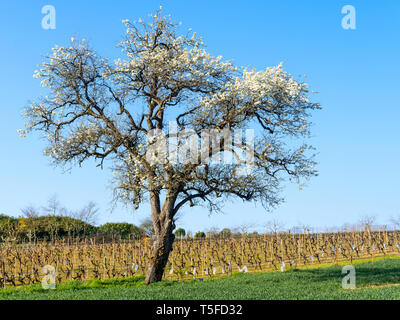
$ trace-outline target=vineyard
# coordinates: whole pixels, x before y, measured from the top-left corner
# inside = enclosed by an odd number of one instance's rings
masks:
[[[299,234],[284,233],[257,235],[244,235],[240,238],[212,239],[177,239],[165,270],[164,278],[180,280],[197,278],[218,277],[238,272],[256,272],[274,270],[283,271],[305,265],[312,265],[364,258],[371,258],[400,253],[400,231],[376,231]],[[53,266],[56,272],[55,279],[57,283],[72,280],[85,280],[129,277],[145,274],[151,247],[151,240],[116,240],[108,243],[86,238],[85,239],[65,240],[49,243],[4,244],[0,246],[0,286],[16,286],[41,282],[44,276],[44,266]]]

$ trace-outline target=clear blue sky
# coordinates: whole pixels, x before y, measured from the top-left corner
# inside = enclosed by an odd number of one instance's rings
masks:
[[[362,215],[377,215],[379,223],[388,223],[392,216],[400,215],[400,175],[399,171],[400,145],[399,121],[400,115],[399,89],[400,53],[400,1],[388,1],[278,1],[104,1],[13,1],[5,0],[0,3],[0,38],[2,42],[0,53],[0,212],[12,215],[20,215],[20,209],[29,204],[40,206],[55,192],[61,200],[70,209],[81,207],[91,199],[101,207],[100,224],[109,221],[125,221],[138,224],[148,214],[148,206],[135,213],[121,207],[110,213],[111,191],[109,181],[111,176],[109,171],[102,171],[88,164],[69,173],[50,166],[50,162],[42,153],[44,143],[35,134],[21,140],[16,130],[23,127],[24,120],[21,116],[22,107],[42,93],[39,81],[31,77],[42,58],[55,44],[66,45],[71,36],[86,37],[102,55],[114,57],[117,53],[114,47],[125,31],[120,19],[135,20],[146,17],[160,6],[177,21],[201,35],[212,53],[234,61],[239,65],[262,68],[284,62],[284,69],[293,74],[306,74],[311,89],[321,92],[313,97],[322,104],[323,110],[315,113],[312,143],[318,148],[319,176],[311,180],[307,187],[298,192],[296,185],[288,185],[284,190],[285,203],[271,213],[266,213],[262,207],[240,202],[227,203],[224,215],[209,217],[206,209],[185,208],[179,226],[195,231],[212,227],[234,227],[246,224],[261,226],[271,219],[281,220],[287,227],[305,223],[317,227],[334,226],[356,222]],[[41,29],[41,7],[49,3],[56,8],[56,30]],[[341,26],[341,7],[351,3],[356,9],[356,30],[344,30]]]

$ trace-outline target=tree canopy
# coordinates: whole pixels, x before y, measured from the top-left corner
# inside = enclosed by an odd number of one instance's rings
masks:
[[[24,112],[29,120],[21,135],[36,129],[42,132],[48,143],[45,153],[59,165],[81,164],[88,159],[95,159],[101,168],[106,158],[113,162],[115,197],[137,209],[146,199],[150,200],[155,239],[146,283],[160,280],[173,242],[174,216],[185,205],[207,204],[210,210],[219,210],[224,200],[233,197],[248,201],[259,201],[268,209],[281,202],[279,194],[281,183],[287,176],[299,183],[316,173],[311,147],[302,141],[309,135],[311,111],[320,108],[318,103],[310,101],[308,85],[283,70],[282,64],[259,71],[237,67],[230,61],[226,61],[207,52],[202,39],[191,31],[179,35],[178,25],[159,11],[151,17],[151,22],[123,20],[126,26],[125,40],[118,44],[124,56],[112,62],[99,56],[86,42],[72,39],[71,45],[55,47],[35,75],[49,91],[49,95],[32,104]],[[175,122],[175,130],[165,131],[169,121]],[[244,140],[241,130],[251,129]],[[224,163],[217,160],[228,156],[232,159]]]

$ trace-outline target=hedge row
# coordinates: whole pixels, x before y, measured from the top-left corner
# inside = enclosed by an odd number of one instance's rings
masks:
[[[46,216],[30,217],[26,218],[22,217],[16,218],[1,214],[0,217],[0,241],[26,241],[38,239],[43,239],[50,240],[71,237],[71,238],[99,235],[117,235],[123,238],[134,236],[140,238],[147,236],[144,230],[132,224],[126,223],[107,223],[97,227],[84,222],[78,219],[64,216]]]

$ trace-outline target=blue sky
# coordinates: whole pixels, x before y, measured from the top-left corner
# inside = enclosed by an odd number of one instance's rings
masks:
[[[138,223],[148,215],[148,206],[135,213],[121,207],[110,213],[111,192],[109,171],[101,171],[89,163],[68,173],[50,166],[50,162],[42,153],[44,143],[35,134],[21,140],[16,130],[23,127],[22,108],[42,93],[39,81],[32,78],[32,74],[47,52],[55,45],[66,45],[71,37],[85,37],[101,55],[115,57],[118,53],[114,45],[121,40],[125,30],[120,19],[135,20],[146,17],[162,4],[164,13],[171,14],[176,22],[182,21],[183,28],[191,28],[204,38],[210,52],[233,60],[236,64],[261,69],[283,62],[286,70],[292,74],[305,74],[312,90],[320,92],[312,97],[323,105],[323,109],[315,114],[312,143],[318,150],[319,174],[300,192],[295,185],[286,185],[284,191],[285,203],[269,214],[259,205],[236,202],[226,204],[225,214],[209,217],[206,208],[185,208],[179,226],[195,231],[209,228],[237,227],[244,224],[260,229],[268,221],[277,219],[288,227],[305,224],[316,227],[337,226],[347,223],[356,223],[362,215],[375,215],[380,223],[389,223],[392,216],[400,216],[400,174],[398,168],[400,156],[399,128],[400,108],[399,96],[400,46],[398,39],[400,29],[400,2],[395,0],[382,2],[372,1],[267,1],[54,1],[3,1],[0,5],[0,38],[2,42],[0,53],[0,212],[12,215],[20,215],[20,209],[30,204],[42,206],[51,195],[56,193],[65,206],[75,210],[92,200],[102,209],[98,223],[109,221],[123,221]],[[341,26],[341,8],[348,3],[356,8],[356,30],[344,30]],[[41,29],[41,8],[48,3],[56,8],[56,30]]]

